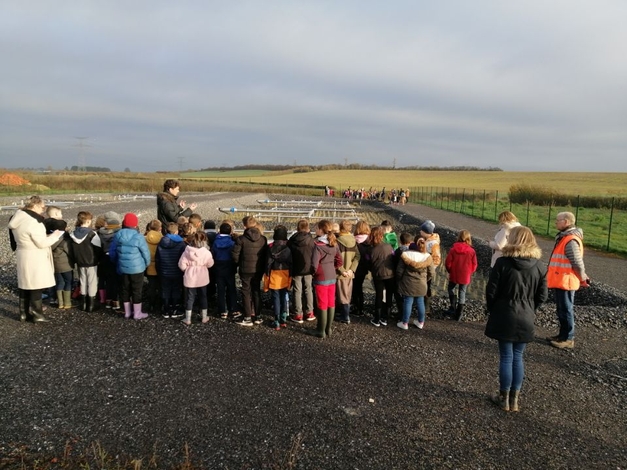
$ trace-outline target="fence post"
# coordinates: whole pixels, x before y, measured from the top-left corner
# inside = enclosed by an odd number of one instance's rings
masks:
[[[494,220],[498,220],[498,189],[495,194],[495,205]]]
[[[474,190],[473,188],[472,197],[471,215],[473,217],[474,217],[474,213],[475,199],[475,188]]]
[[[552,208],[552,201],[553,203],[552,199],[549,203],[548,214],[547,227],[546,231],[546,235],[549,235],[550,230],[550,226],[552,215],[551,216]]]
[[[531,201],[527,200],[526,221],[526,226],[529,227],[529,216],[530,206],[530,202]]]
[[[611,202],[610,214],[610,218],[608,232],[608,237],[606,251],[610,251],[611,235],[613,218],[614,202],[615,198],[613,196]]]
[[[575,219],[577,222],[578,216],[579,207],[580,201],[580,197],[578,194],[577,199],[576,206]]]
[[[484,188],[483,195],[482,208],[481,215],[481,219],[484,219],[485,209],[486,195],[486,191]]]
[[[465,199],[465,188],[463,188],[462,197],[460,208],[460,213],[464,214],[463,213],[463,211]]]

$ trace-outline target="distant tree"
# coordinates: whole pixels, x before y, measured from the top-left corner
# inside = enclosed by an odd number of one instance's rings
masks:
[[[124,170],[124,172],[129,173],[131,172],[130,168],[126,167]]]

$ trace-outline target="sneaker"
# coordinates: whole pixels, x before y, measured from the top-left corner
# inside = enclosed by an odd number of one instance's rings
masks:
[[[312,312],[310,312],[306,315],[305,320],[308,321],[314,321],[315,319],[315,314]]]
[[[162,317],[168,319],[170,318],[170,313],[168,312],[166,312],[162,314]]]
[[[175,310],[176,311],[171,312],[171,315],[170,313],[171,318],[175,318],[176,319],[184,317],[184,313],[180,312]]]
[[[290,317],[290,320],[296,323],[302,324],[304,322],[303,317],[303,315],[295,315]]]
[[[376,327],[379,327],[380,326],[380,322],[373,319],[369,322],[372,322],[370,323]]]
[[[340,319],[339,322],[343,324],[349,324],[351,323],[350,319]]]
[[[238,322],[236,323],[242,326],[253,326],[253,323],[251,319],[249,318],[245,318],[240,322]]]
[[[112,308],[112,301],[110,300],[106,300],[105,307],[105,308],[110,309]]]
[[[385,320],[381,319],[380,322],[381,326],[386,326],[388,325],[387,320]]]
[[[228,317],[228,313],[226,312],[224,312],[220,314],[221,319],[227,319]]]
[[[281,326],[278,321],[274,321],[272,324],[272,328],[276,330],[276,331],[280,331],[281,330]]]
[[[398,322],[396,326],[404,330],[408,330],[408,323],[405,323],[401,321],[399,322]]]
[[[550,342],[551,346],[552,346],[559,349],[574,349],[574,339],[570,339],[572,340],[560,340],[552,341]]]
[[[280,323],[280,327],[283,328],[287,328],[287,324],[285,320],[284,322],[283,319]]]
[[[232,313],[232,319],[235,320],[240,319],[238,318],[242,317],[242,313],[238,311]]]
[[[424,325],[424,322],[419,322],[418,320],[414,320],[413,324],[418,328],[421,329],[423,329]]]
[[[263,324],[263,319],[260,317],[255,316],[254,315],[253,320],[254,325],[258,325]]]

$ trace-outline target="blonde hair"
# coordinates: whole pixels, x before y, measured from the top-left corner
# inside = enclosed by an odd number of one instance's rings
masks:
[[[368,223],[362,220],[361,220],[356,223],[354,231],[354,235],[369,235],[371,231],[370,227]]]
[[[512,212],[508,211],[504,211],[499,214],[498,219],[499,224],[503,224],[509,222],[517,222],[518,220],[517,218]]]
[[[336,246],[337,242],[336,237],[334,233],[332,228],[332,224],[329,220],[323,219],[318,222],[316,226],[321,231],[326,235],[330,246]]]
[[[470,232],[467,230],[461,230],[458,234],[457,240],[458,242],[462,242],[472,246],[472,240]]]
[[[537,243],[532,231],[528,227],[524,226],[517,226],[512,229],[509,233],[507,239],[507,245],[524,246],[537,246]]]
[[[351,230],[353,226],[353,222],[349,219],[345,219],[340,222],[340,233],[344,233],[347,234],[351,233]]]

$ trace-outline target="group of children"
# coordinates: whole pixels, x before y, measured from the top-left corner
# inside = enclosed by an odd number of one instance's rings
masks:
[[[371,228],[366,222],[345,220],[336,223],[321,219],[312,229],[306,219],[299,220],[295,231],[289,238],[287,226],[276,225],[270,244],[264,234],[264,228],[251,215],[243,218],[244,233],[236,234],[233,220],[224,220],[217,229],[212,221],[203,222],[200,215],[192,214],[164,227],[159,220],[149,221],[143,234],[139,232],[137,215],[128,212],[123,218],[111,210],[95,220],[90,212],[80,211],[73,229],[66,232],[52,248],[55,274],[58,308],[76,308],[71,295],[74,271],[78,273],[81,309],[90,312],[101,306],[123,310],[126,318],[143,319],[149,316],[142,311],[142,299],[148,301],[148,311],[160,311],[164,317],[183,317],[183,323],[191,325],[193,306],[198,305],[203,323],[208,321],[209,298],[214,296],[218,315],[224,319],[231,318],[246,327],[261,323],[261,290],[271,293],[273,311],[272,327],[278,330],[287,326],[288,319],[297,323],[319,320],[313,335],[323,338],[331,335],[334,319],[349,324],[351,315],[365,315],[363,285],[370,272],[376,296],[371,322],[376,327],[387,325],[392,303],[396,302],[399,314],[398,328],[407,329],[414,304],[418,315],[413,325],[423,328],[431,297],[436,267],[441,264],[440,240],[433,223],[428,220],[420,226],[419,234],[401,233],[399,239],[388,220]],[[469,231],[462,230],[446,258],[445,266],[449,274],[450,315],[460,320],[463,312],[466,288],[478,266]],[[48,231],[66,230],[60,208],[48,207],[45,224]],[[241,283],[241,310],[238,302],[236,273]]]

